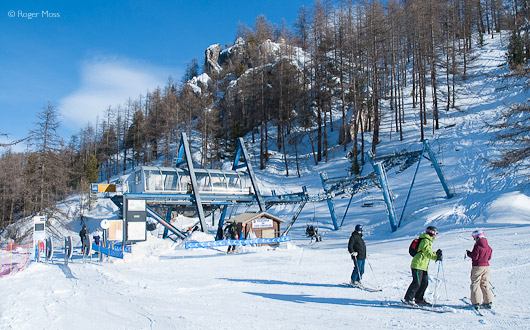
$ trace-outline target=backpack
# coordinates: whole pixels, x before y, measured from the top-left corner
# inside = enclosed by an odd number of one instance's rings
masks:
[[[410,256],[414,257],[418,252],[418,248],[420,244],[420,243],[423,238],[415,238],[411,243],[409,247],[409,252]]]

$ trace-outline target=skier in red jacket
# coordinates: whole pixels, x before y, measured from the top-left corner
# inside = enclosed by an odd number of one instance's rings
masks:
[[[471,302],[474,308],[478,310],[481,294],[482,292],[482,306],[486,308],[490,309],[493,301],[493,294],[489,283],[490,271],[489,261],[491,258],[492,250],[488,243],[483,231],[476,230],[471,234],[475,241],[475,244],[472,251],[467,250],[467,256],[472,259],[471,282],[470,289],[471,287]]]

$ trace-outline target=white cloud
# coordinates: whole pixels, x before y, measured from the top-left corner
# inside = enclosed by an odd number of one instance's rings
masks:
[[[158,85],[162,88],[169,74],[161,68],[151,67],[139,64],[129,60],[110,58],[101,58],[83,63],[81,70],[81,79],[79,88],[59,101],[59,107],[62,117],[62,123],[74,130],[84,126],[88,122],[95,124],[97,117],[102,118],[106,109],[110,106],[114,107],[125,104],[128,98],[137,99],[139,95],[145,94],[148,90],[153,91]]]

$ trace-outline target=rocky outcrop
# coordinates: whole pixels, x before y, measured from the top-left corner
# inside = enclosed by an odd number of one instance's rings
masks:
[[[280,52],[279,45],[280,44],[272,42],[269,38],[259,46],[263,55],[268,56],[270,57],[279,55]]]
[[[220,44],[215,44],[208,47],[205,52],[205,71],[208,73],[213,73],[211,72],[217,73],[221,71],[222,70],[220,65],[219,64],[219,57],[221,46]]]
[[[221,66],[229,60],[236,62],[241,58],[245,51],[246,43],[244,39],[240,37],[238,37],[235,42],[233,46],[227,48],[220,53],[218,62]]]

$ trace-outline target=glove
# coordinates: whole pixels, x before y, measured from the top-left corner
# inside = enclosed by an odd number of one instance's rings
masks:
[[[352,252],[351,255],[352,257],[356,257],[358,254],[358,252]]]
[[[437,257],[436,261],[442,261],[443,259],[442,250],[440,249],[439,248],[436,252]]]

